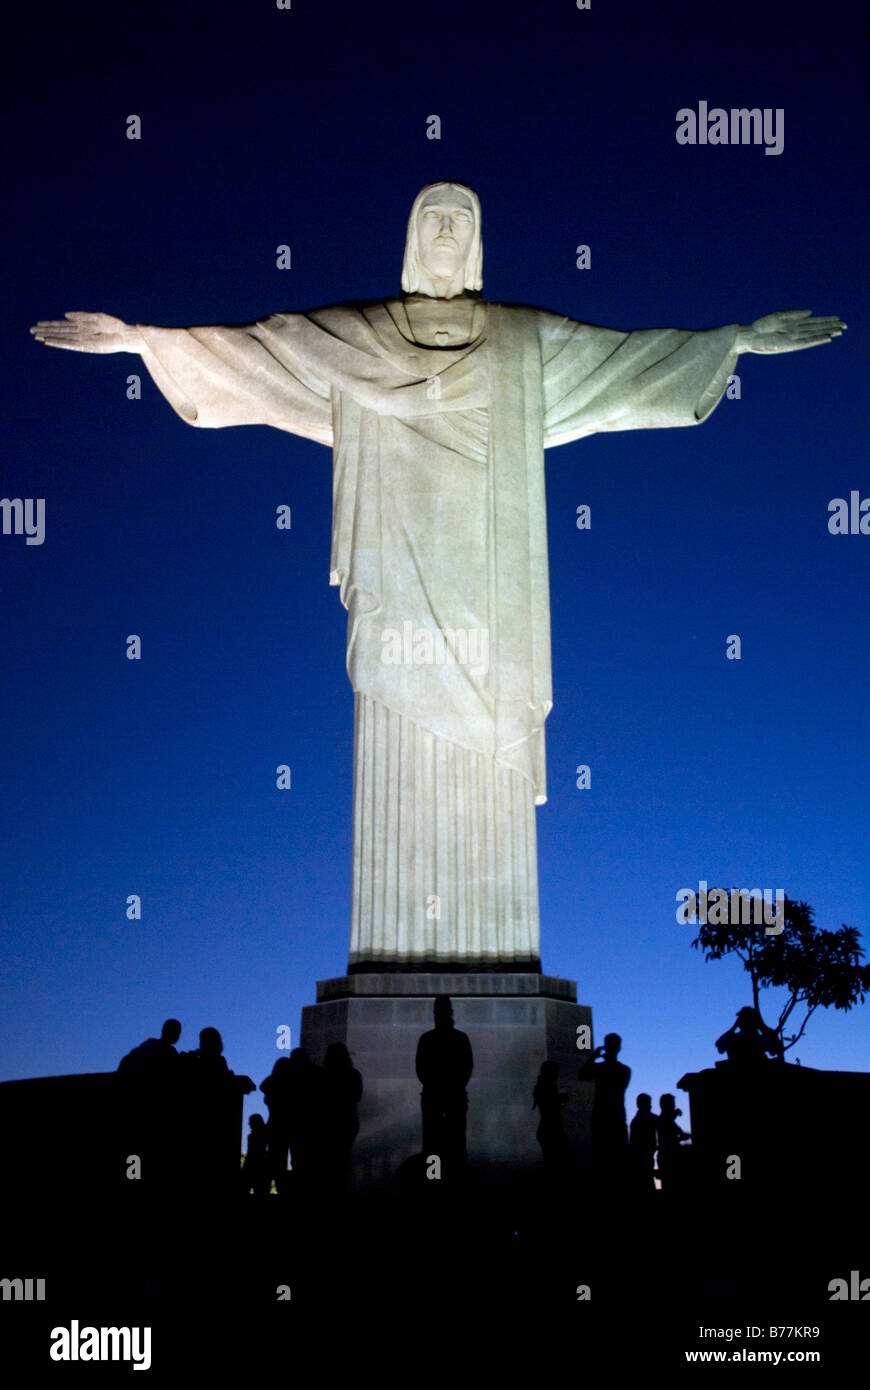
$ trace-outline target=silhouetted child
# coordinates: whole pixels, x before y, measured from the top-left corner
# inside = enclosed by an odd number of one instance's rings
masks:
[[[242,1171],[242,1184],[245,1195],[253,1192],[255,1196],[267,1195],[270,1190],[271,1176],[269,1168],[268,1149],[268,1135],[266,1123],[262,1115],[254,1112],[249,1119],[249,1130],[248,1143]]]

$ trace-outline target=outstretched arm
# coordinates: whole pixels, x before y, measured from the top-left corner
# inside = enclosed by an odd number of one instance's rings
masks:
[[[829,342],[847,327],[837,316],[813,318],[810,310],[768,314],[747,327],[734,324],[711,330],[642,330],[623,332],[578,323],[541,312],[541,342],[544,367],[545,447],[562,444],[594,432],[687,425],[701,423],[722,397],[742,352],[767,353],[793,351]]]
[[[146,350],[146,345],[137,328],[107,314],[80,312],[67,312],[63,320],[51,321],[40,321],[30,329],[30,333],[39,341],[49,346],[78,351],[96,353],[128,352],[141,353]]]
[[[300,352],[301,328],[317,333],[303,315],[279,314],[248,324],[169,329],[139,324],[129,325],[107,314],[71,312],[61,320],[40,321],[30,331],[37,340],[50,346],[91,353],[131,352],[140,354],[152,379],[178,415],[188,424],[208,428],[252,424],[269,425],[331,446],[332,442],[331,385]]]
[[[789,352],[828,343],[835,337],[840,336],[847,326],[838,316],[825,316],[813,318],[811,310],[774,312],[758,319],[748,326],[738,328],[737,351],[763,354]]]

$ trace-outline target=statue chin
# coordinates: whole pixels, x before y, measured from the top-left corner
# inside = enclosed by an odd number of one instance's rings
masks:
[[[464,291],[464,283],[462,275],[451,276],[443,275],[436,276],[427,271],[420,279],[419,293],[432,297],[449,299],[461,295]]]
[[[461,289],[464,276],[464,262],[458,264],[453,257],[443,263],[429,262],[423,263],[421,268],[427,279],[434,285],[435,281],[446,282],[452,286],[454,281],[458,281]]]

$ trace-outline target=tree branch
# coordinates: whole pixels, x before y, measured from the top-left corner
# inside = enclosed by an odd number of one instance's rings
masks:
[[[818,1006],[813,1004],[809,1009],[797,1034],[790,1038],[788,1042],[784,1044],[783,1051],[795,1045],[802,1035],[811,1016]]]

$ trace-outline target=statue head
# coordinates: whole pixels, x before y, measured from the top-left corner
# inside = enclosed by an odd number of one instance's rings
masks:
[[[415,199],[409,219],[402,275],[402,288],[405,293],[422,293],[436,297],[451,298],[467,290],[480,291],[482,284],[482,246],[480,205],[476,194],[464,185],[450,182],[442,182],[425,186]]]

